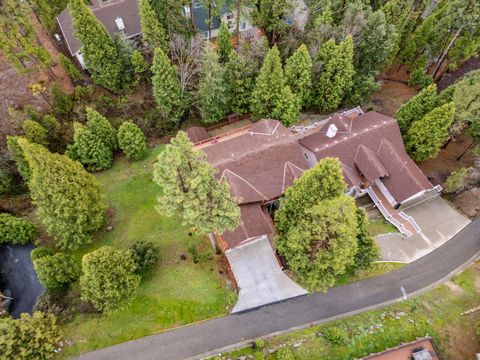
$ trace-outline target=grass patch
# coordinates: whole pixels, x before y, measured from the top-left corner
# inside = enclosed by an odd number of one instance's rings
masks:
[[[479,346],[479,337],[476,333],[476,326],[480,319],[480,312],[462,316],[461,313],[477,306],[480,293],[474,282],[480,280],[480,264],[476,263],[451,280],[465,291],[458,292],[445,285],[440,286],[420,296],[377,310],[367,312],[330,323],[312,327],[281,336],[266,339],[265,348],[271,351],[281,346],[286,346],[292,348],[296,359],[348,359],[359,358],[397,346],[401,343],[413,341],[419,337],[432,336],[447,359],[465,359],[474,358]],[[254,352],[251,348],[244,348],[222,355],[222,359],[250,355]],[[266,359],[275,359],[275,354],[267,355]],[[292,347],[295,342],[298,347]]]
[[[123,157],[115,160],[114,167],[96,175],[101,184],[109,206],[114,213],[110,222],[114,229],[99,233],[93,245],[72,254],[79,260],[84,254],[104,245],[109,245],[119,248],[129,247],[136,239],[145,239],[153,242],[160,248],[160,258],[150,277],[143,281],[135,298],[127,305],[108,314],[96,315],[78,314],[69,322],[63,325],[66,339],[72,341],[72,345],[66,347],[59,357],[66,358],[84,352],[148,335],[164,329],[197,321],[226,313],[228,293],[224,281],[219,274],[218,257],[214,254],[207,237],[190,234],[191,229],[181,224],[181,219],[162,216],[155,211],[156,199],[161,190],[152,180],[152,168],[158,154],[162,149],[162,145],[150,151],[146,159],[138,162],[131,162]],[[194,264],[187,249],[190,244],[195,244],[200,252],[211,252],[210,259]],[[181,260],[180,255],[186,255],[188,260]]]
[[[371,220],[367,228],[370,233],[373,237],[384,234],[393,233],[399,233],[398,229],[390,223],[386,221],[383,217],[381,217]]]
[[[385,273],[393,271],[399,269],[406,265],[401,263],[387,262],[373,263],[370,269],[362,269],[358,270],[354,273],[349,272],[337,278],[335,286],[345,285],[349,283],[381,275]]]

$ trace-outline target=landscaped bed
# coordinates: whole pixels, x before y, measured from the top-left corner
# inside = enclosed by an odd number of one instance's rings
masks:
[[[109,221],[110,231],[105,230],[98,234],[93,245],[74,253],[78,260],[84,254],[104,245],[109,245],[119,248],[128,248],[135,240],[142,239],[154,242],[160,248],[160,258],[151,275],[143,281],[134,299],[124,307],[107,314],[85,314],[77,313],[72,320],[62,325],[67,343],[59,357],[67,358],[73,355],[144,336],[169,328],[193,322],[227,313],[227,300],[232,298],[227,281],[220,266],[220,257],[215,254],[207,237],[196,236],[192,230],[182,225],[180,219],[161,216],[155,209],[160,189],[152,180],[152,166],[163,146],[158,146],[149,152],[145,160],[132,163],[123,157],[116,159],[113,168],[97,175],[110,208]],[[187,248],[193,243],[203,258],[195,264]],[[75,286],[71,292],[76,294],[79,287]],[[69,298],[76,298],[70,294]]]

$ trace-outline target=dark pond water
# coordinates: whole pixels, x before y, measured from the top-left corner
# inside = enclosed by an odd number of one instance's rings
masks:
[[[30,252],[36,247],[32,244],[24,245],[10,245],[8,244],[0,246],[0,289],[4,292],[8,289],[13,299],[8,310],[13,317],[19,317],[22,312],[31,313],[37,298],[44,292],[44,287],[39,281],[30,259]]]

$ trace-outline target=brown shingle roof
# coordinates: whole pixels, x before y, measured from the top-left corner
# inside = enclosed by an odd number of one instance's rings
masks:
[[[189,127],[186,132],[190,140],[194,143],[207,139],[210,137],[208,133],[204,127]]]
[[[259,203],[255,203],[251,204],[240,205],[241,217],[242,222],[235,230],[224,232],[221,237],[226,242],[222,244],[222,250],[226,250],[234,247],[263,235],[273,236],[274,230],[271,218],[262,208]]]
[[[219,170],[218,176],[227,178],[230,184],[232,194],[237,200],[239,204],[270,201],[281,196],[287,186],[292,185],[294,179],[300,176],[307,166],[296,137],[278,121],[266,119],[258,122],[246,132],[230,139],[202,147],[207,156],[207,161]]]
[[[95,16],[103,25],[111,36],[115,33],[119,31],[115,22],[115,18],[119,17],[122,19],[125,26],[124,33],[126,38],[130,38],[138,35],[141,33],[141,29],[138,6],[138,0],[122,0],[118,1],[111,1],[111,3],[106,3],[100,7],[89,6]],[[75,37],[69,8],[68,7],[61,12],[57,18],[57,20],[66,42],[71,55],[72,57],[81,49],[82,45],[80,41]]]
[[[360,176],[355,180],[352,170],[357,168],[355,162],[358,151],[363,151],[368,159],[361,160],[363,169],[367,174],[363,173],[367,179],[386,171],[388,175],[381,178],[385,185],[399,203],[423,190],[427,190],[433,187],[425,176],[407,154],[405,150],[399,128],[396,120],[376,112],[369,112],[354,118],[342,119],[342,116],[336,116],[315,132],[299,139],[300,144],[316,154],[317,159],[328,157],[337,157],[342,164],[347,181],[351,185],[361,185],[362,182]],[[326,136],[327,127],[332,123],[339,129],[337,133],[332,139]],[[380,161],[372,160],[371,153],[375,155]],[[361,145],[367,149],[361,150]],[[383,170],[379,164],[383,165]]]
[[[373,151],[363,145],[360,145],[357,150],[357,153],[355,157],[354,162],[357,167],[366,179],[370,182],[374,181],[378,178],[388,175],[389,173],[385,168],[379,159]]]

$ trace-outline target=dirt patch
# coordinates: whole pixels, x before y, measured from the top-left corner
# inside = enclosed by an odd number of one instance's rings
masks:
[[[393,116],[399,107],[417,93],[416,89],[400,81],[392,80],[385,80],[381,80],[381,87],[377,92],[373,94],[371,102],[373,106],[373,110],[389,116]]]
[[[450,281],[448,281],[444,284],[456,295],[461,295],[465,292],[464,291],[462,288]]]
[[[455,82],[465,74],[469,72],[480,68],[480,56],[476,56],[478,57],[473,57],[464,63],[459,66],[456,70],[445,73],[441,79],[437,83],[437,87],[439,91],[444,89]]]
[[[452,322],[454,323],[447,324],[441,334],[443,347],[445,350],[445,357],[450,360],[456,360],[475,359],[477,352],[480,348],[476,333],[476,326],[470,326],[462,326],[460,322]],[[473,323],[477,323],[480,319],[480,314],[476,313],[477,314],[466,315],[472,317],[470,324]]]
[[[422,162],[419,167],[434,185],[443,185],[443,184],[450,173],[457,170],[462,167],[469,167],[474,165],[474,155],[469,151],[465,152],[472,144],[473,140],[469,135],[462,134],[453,138],[444,149],[442,149],[436,158]],[[463,153],[465,155],[460,158]]]
[[[453,199],[453,203],[455,207],[469,218],[473,218],[477,216],[480,212],[480,188],[473,188],[459,195]]]

